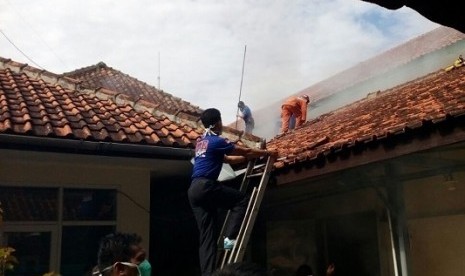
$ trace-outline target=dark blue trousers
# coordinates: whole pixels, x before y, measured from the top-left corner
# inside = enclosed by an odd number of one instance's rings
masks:
[[[225,236],[231,239],[235,239],[238,233],[248,205],[248,199],[245,194],[235,189],[223,185],[216,181],[204,178],[196,178],[192,180],[191,185],[188,191],[188,196],[197,224],[199,231],[199,254],[202,276],[210,276],[216,268],[217,241],[219,233],[218,216],[218,209],[226,209],[230,210],[229,222],[225,230]]]

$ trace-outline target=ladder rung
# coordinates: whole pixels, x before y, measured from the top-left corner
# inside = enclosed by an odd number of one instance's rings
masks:
[[[251,178],[261,176],[263,175],[263,172],[259,173],[253,174],[247,176],[247,178]]]

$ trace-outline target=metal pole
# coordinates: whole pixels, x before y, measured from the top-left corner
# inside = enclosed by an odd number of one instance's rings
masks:
[[[158,72],[159,70],[158,75],[158,89],[161,90],[161,83],[160,85],[161,79],[161,71],[160,67],[161,69],[160,60],[160,51],[158,54]]]
[[[244,69],[245,65],[246,49],[246,45],[245,45],[243,58],[242,71],[240,86],[239,96],[238,103],[241,99],[242,87],[243,83]],[[235,128],[236,130],[237,128],[238,120],[236,115],[236,121]],[[237,116],[239,114],[239,107],[237,107],[237,111],[236,114]]]
[[[398,270],[398,263],[397,258],[398,254],[397,253],[394,239],[395,239],[393,231],[391,216],[391,213],[388,207],[386,210],[388,218],[388,223],[390,236],[392,255],[393,261],[394,275],[397,276],[399,275]]]

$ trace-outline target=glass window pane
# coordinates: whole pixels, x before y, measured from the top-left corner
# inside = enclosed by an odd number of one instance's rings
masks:
[[[4,246],[8,246],[13,248],[16,250],[13,254],[18,260],[19,263],[15,265],[13,271],[7,271],[6,276],[21,276],[42,275],[45,273],[49,272],[50,262],[51,238],[51,232],[4,232]]]
[[[57,207],[58,189],[54,188],[40,188],[18,187],[2,187],[0,189],[0,199],[4,212],[4,221],[48,221],[57,220]]]
[[[113,226],[65,226],[63,229],[62,244],[61,269],[60,274],[66,276],[75,276],[90,275],[88,274],[96,264],[98,247],[100,239],[106,235],[113,232],[116,228]]]
[[[116,190],[102,189],[99,190],[95,189],[64,189],[63,218],[65,220],[116,220]]]

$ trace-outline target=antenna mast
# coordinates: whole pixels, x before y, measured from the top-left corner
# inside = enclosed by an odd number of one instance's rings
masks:
[[[240,86],[239,96],[238,103],[241,99],[242,88],[243,82],[244,70],[245,64],[246,50],[246,46],[245,44],[244,50],[243,61],[242,68],[242,72]],[[235,129],[237,129],[238,120],[236,116],[236,120]],[[239,107],[237,107],[237,110],[236,115],[240,114],[239,113]]]
[[[161,90],[161,85],[160,83],[161,79],[160,74],[161,76],[160,65],[160,52],[158,52],[158,89]]]

